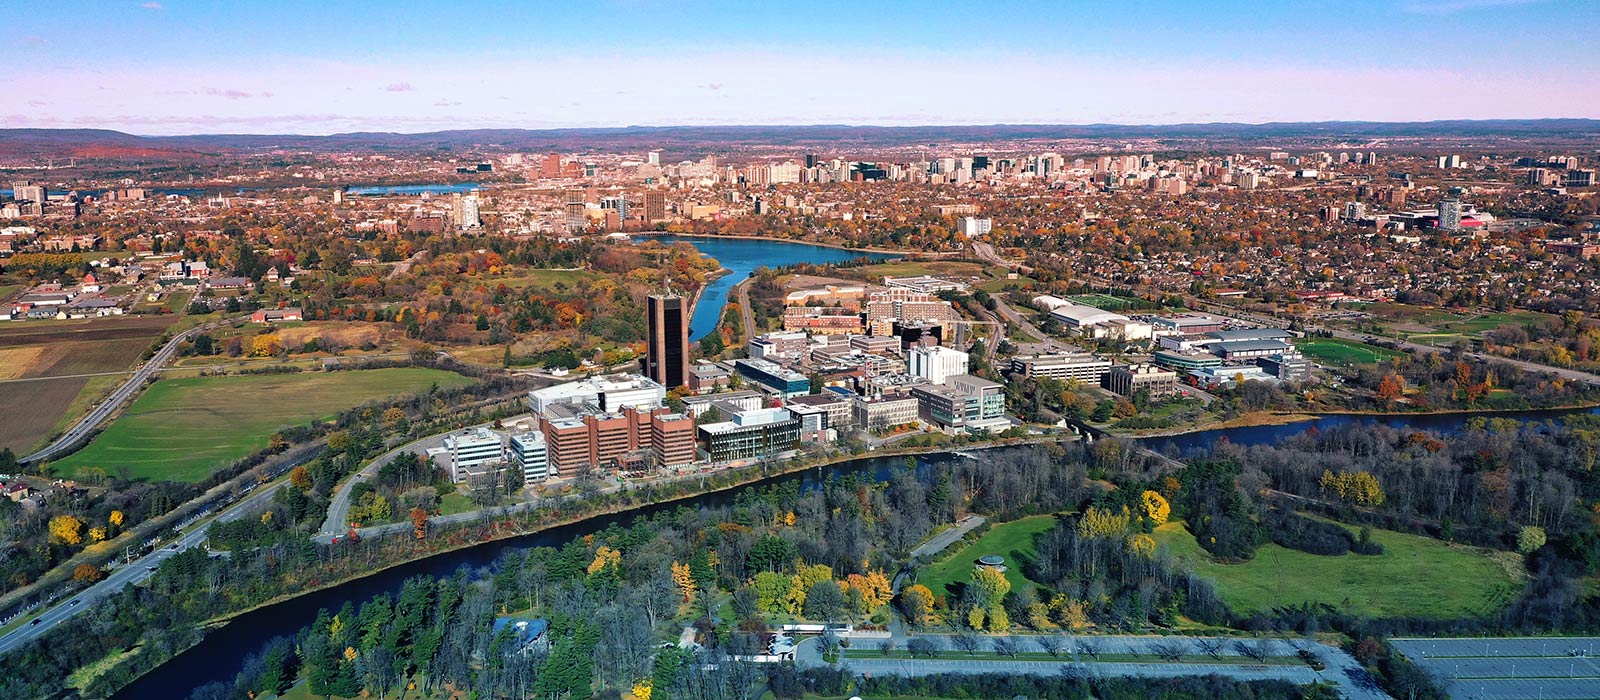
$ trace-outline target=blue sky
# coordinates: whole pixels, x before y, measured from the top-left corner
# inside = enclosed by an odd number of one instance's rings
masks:
[[[589,3],[548,1],[447,3],[176,0],[55,0],[26,4],[0,28],[0,58],[8,68],[0,126],[111,127],[137,133],[405,131],[482,127],[618,126],[632,124],[898,124],[1259,122],[1344,119],[1409,120],[1451,118],[1600,117],[1599,3],[1595,0],[1354,0],[1047,2],[762,2],[619,0]]]

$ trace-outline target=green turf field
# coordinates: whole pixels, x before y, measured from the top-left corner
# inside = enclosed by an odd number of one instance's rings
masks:
[[[1073,302],[1113,312],[1118,312],[1140,307],[1144,303],[1143,300],[1096,293],[1091,294],[1068,296],[1068,299]]]
[[[1036,556],[1035,538],[1053,527],[1058,519],[1053,515],[1037,515],[994,525],[968,547],[959,543],[952,545],[948,555],[922,568],[918,573],[917,582],[926,586],[937,595],[952,595],[951,584],[963,584],[970,581],[977,559],[985,555],[998,554],[1006,559],[1007,570],[1005,575],[1012,585],[1013,592],[1023,594],[1035,587],[1035,583],[1025,578],[1021,571],[1024,561]]]
[[[386,369],[271,375],[164,379],[151,386],[85,448],[53,464],[58,474],[69,475],[84,467],[94,466],[116,475],[118,467],[127,466],[133,477],[153,480],[198,481],[216,469],[267,445],[270,434],[286,426],[328,419],[337,412],[374,399],[425,392],[433,383],[445,388],[468,385],[472,379],[446,371],[420,368],[390,368]]]
[[[1296,340],[1295,345],[1308,357],[1320,363],[1347,366],[1380,362],[1404,354],[1397,351],[1351,340],[1315,337]]]
[[[1220,564],[1212,560],[1180,522],[1172,522],[1157,528],[1156,537],[1165,550],[1199,575],[1213,581],[1225,602],[1236,612],[1246,613],[1309,601],[1329,603],[1341,609],[1375,617],[1408,616],[1443,619],[1497,612],[1515,595],[1521,585],[1510,573],[1515,555],[1442,542],[1430,538],[1383,530],[1372,530],[1372,539],[1386,549],[1382,555],[1366,556],[1353,554],[1331,557],[1310,554],[1269,543],[1261,548],[1253,560],[1242,564]]]

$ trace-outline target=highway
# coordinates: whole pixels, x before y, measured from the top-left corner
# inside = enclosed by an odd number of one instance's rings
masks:
[[[160,548],[135,560],[115,568],[107,578],[50,607],[32,621],[0,637],[0,656],[47,633],[56,626],[91,607],[96,603],[115,594],[126,586],[139,583],[149,578],[161,562],[185,550],[205,544],[209,525],[217,520],[232,521],[264,505],[284,482],[258,487],[258,492],[225,509],[219,516],[172,542],[163,543]],[[207,518],[210,513],[203,511],[191,517],[190,523]]]
[[[34,463],[47,460],[71,451],[79,442],[88,437],[127,402],[137,395],[146,382],[167,362],[175,355],[180,345],[194,336],[217,327],[234,322],[237,318],[229,318],[199,326],[180,333],[172,338],[103,401],[91,409],[89,413],[45,447],[20,459],[20,463]]]

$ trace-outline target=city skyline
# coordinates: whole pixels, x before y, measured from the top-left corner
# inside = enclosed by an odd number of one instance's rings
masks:
[[[17,67],[8,78],[17,97],[0,117],[10,127],[111,128],[139,134],[409,132],[462,128],[521,128],[752,124],[793,125],[1145,124],[1351,120],[1392,121],[1600,116],[1600,73],[1532,59],[1553,49],[1580,55],[1597,50],[1593,37],[1560,38],[1569,28],[1600,23],[1600,5],[1568,0],[1374,0],[1346,3],[1304,2],[1268,7],[1157,2],[1135,8],[1023,3],[1014,7],[886,5],[867,10],[838,3],[754,8],[719,2],[676,4],[632,0],[577,7],[529,7],[492,3],[465,13],[402,5],[376,14],[366,8],[293,2],[264,7],[169,2],[57,3],[17,17],[0,38],[0,58]]]

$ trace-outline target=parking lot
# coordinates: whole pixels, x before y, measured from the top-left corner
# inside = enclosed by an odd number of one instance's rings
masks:
[[[1600,697],[1600,637],[1553,637],[1545,638],[1449,639],[1393,639],[1390,643],[1409,659],[1438,678],[1456,700],[1586,700]]]

